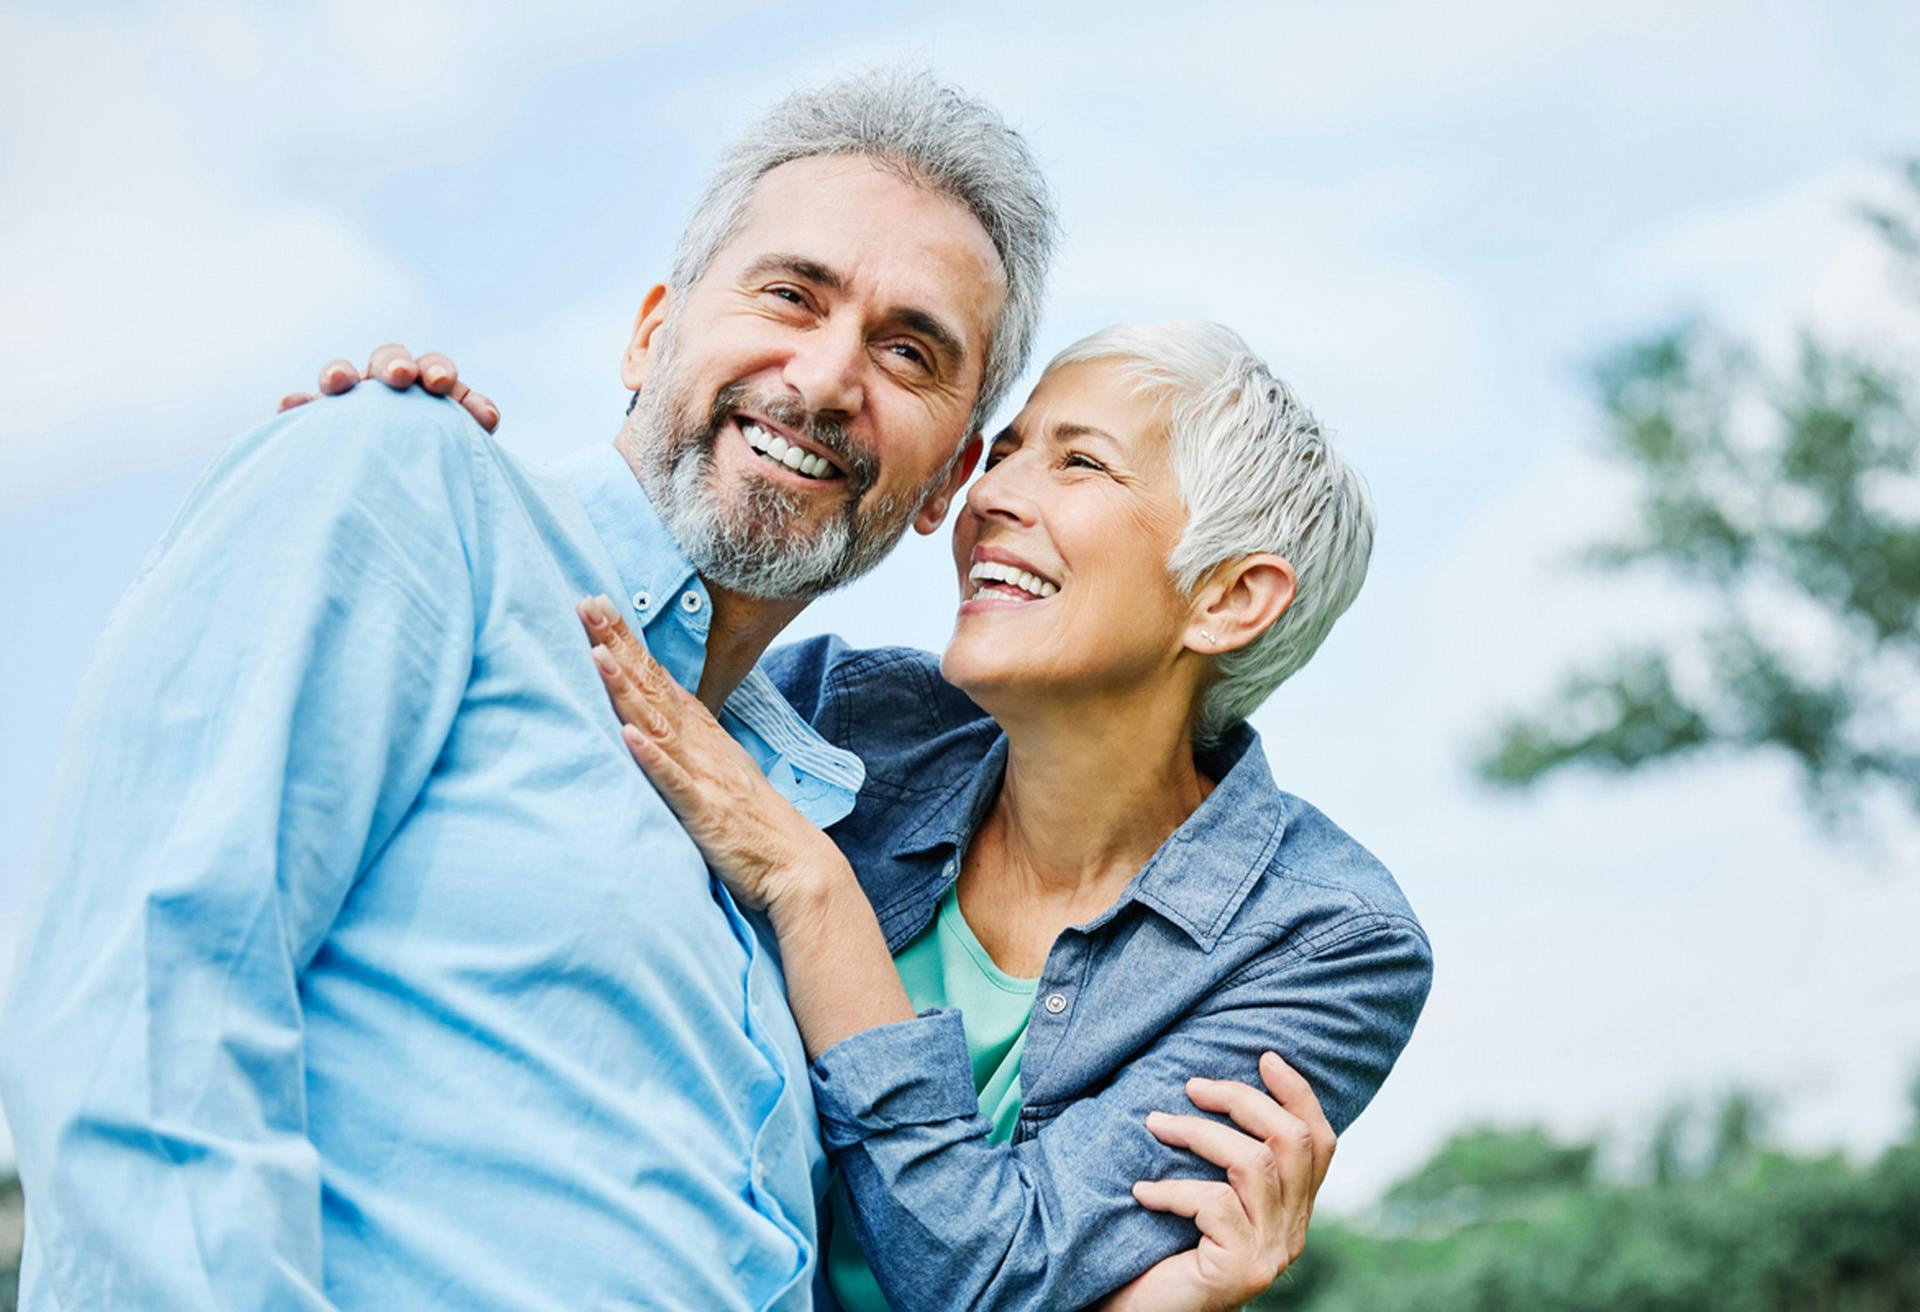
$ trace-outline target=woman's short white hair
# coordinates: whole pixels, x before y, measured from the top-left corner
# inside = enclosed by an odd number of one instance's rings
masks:
[[[1045,278],[1057,238],[1057,221],[1047,184],[1026,142],[991,107],[921,70],[881,68],[789,95],[742,133],[723,158],[680,238],[670,279],[678,293],[692,287],[742,225],[758,178],[780,165],[804,158],[840,155],[861,156],[965,205],[979,221],[1000,256],[1007,284],[1007,298],[993,330],[970,431],[978,431],[1026,365],[1042,303]]]
[[[1277,622],[1253,642],[1216,659],[1217,679],[1205,693],[1196,734],[1207,743],[1247,716],[1311,657],[1364,583],[1373,540],[1374,514],[1370,495],[1359,473],[1331,449],[1316,419],[1235,333],[1216,322],[1181,321],[1109,327],[1068,346],[1048,363],[1048,372],[1074,362],[1116,360],[1139,392],[1167,406],[1169,452],[1188,521],[1167,565],[1180,591],[1190,594],[1217,565],[1257,553],[1276,553],[1291,562],[1297,574],[1297,597]]]

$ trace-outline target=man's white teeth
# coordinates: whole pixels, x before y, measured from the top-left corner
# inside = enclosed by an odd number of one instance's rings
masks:
[[[783,436],[768,433],[756,424],[743,421],[740,425],[741,432],[751,446],[774,461],[808,477],[819,478],[828,476],[833,470],[832,464],[825,459],[787,441]]]
[[[1043,599],[1053,595],[1059,590],[1056,585],[1029,572],[1000,562],[981,561],[974,564],[969,573],[970,580],[976,583],[997,582],[1010,584]]]

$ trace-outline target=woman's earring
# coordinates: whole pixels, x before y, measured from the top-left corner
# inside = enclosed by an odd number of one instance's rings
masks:
[[[1206,643],[1210,645],[1215,644],[1216,640],[1212,634],[1208,631],[1202,630],[1200,635]]]

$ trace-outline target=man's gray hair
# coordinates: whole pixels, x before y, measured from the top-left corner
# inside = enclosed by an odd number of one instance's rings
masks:
[[[921,71],[879,69],[789,95],[741,135],[722,160],[680,238],[670,278],[677,294],[692,287],[743,224],[757,179],[782,164],[805,158],[839,155],[861,156],[966,206],[980,222],[997,251],[1005,273],[1008,295],[992,334],[970,431],[981,428],[1026,365],[1041,307],[1045,278],[1057,235],[1057,222],[1047,185],[1027,144],[992,108]]]
[[[1137,391],[1167,406],[1169,454],[1188,521],[1168,560],[1168,570],[1180,591],[1190,594],[1217,565],[1257,553],[1275,553],[1293,563],[1298,593],[1281,619],[1254,641],[1216,659],[1217,680],[1205,692],[1196,736],[1209,743],[1254,711],[1283,681],[1305,665],[1364,583],[1375,530],[1371,497],[1360,475],[1331,448],[1314,417],[1234,331],[1205,321],[1112,326],[1070,345],[1052,359],[1048,371],[1079,361],[1116,360]]]

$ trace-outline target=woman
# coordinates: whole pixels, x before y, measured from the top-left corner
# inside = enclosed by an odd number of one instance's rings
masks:
[[[945,657],[817,640],[774,652],[767,665],[795,708],[868,765],[858,807],[827,837],[784,801],[699,702],[656,668],[604,598],[582,603],[581,614],[634,756],[738,898],[763,910],[778,937],[791,1003],[811,1056],[822,1131],[840,1177],[828,1276],[841,1303],[855,1309],[896,1306],[1072,1307],[1099,1297],[1170,1253],[1115,1300],[1134,1307],[1232,1306],[1258,1290],[1299,1247],[1260,1254],[1261,1224],[1318,1182],[1331,1141],[1308,1148],[1321,1103],[1340,1129],[1367,1103],[1409,1035],[1431,978],[1426,938],[1385,870],[1323,815],[1275,788],[1245,717],[1311,654],[1360,587],[1371,542],[1371,514],[1361,482],[1326,446],[1313,420],[1235,335],[1214,324],[1109,328],[1056,356],[1018,418],[995,439],[953,530],[960,608]],[[1183,1149],[1224,1167],[1233,1186],[1180,1179]],[[1272,1189],[1254,1186],[1290,1134],[1303,1140]],[[1238,1123],[1166,1115],[1184,1100]],[[1273,1099],[1237,1084],[1259,1068]]]

